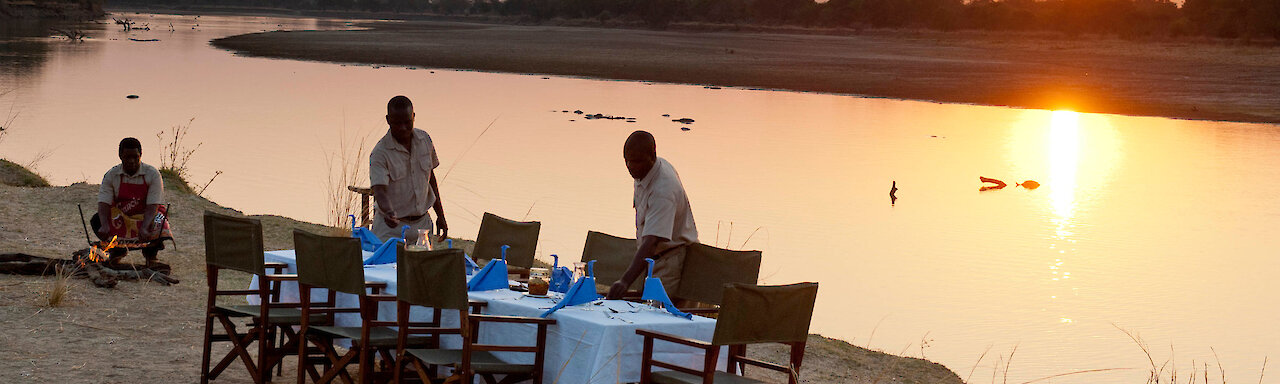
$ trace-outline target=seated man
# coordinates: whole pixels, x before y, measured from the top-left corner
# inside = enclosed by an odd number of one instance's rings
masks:
[[[121,246],[109,250],[110,257],[109,262],[114,263],[125,256],[129,248],[141,248],[147,265],[156,264],[158,251],[164,248],[162,240],[172,239],[163,202],[163,181],[158,169],[141,162],[142,147],[139,141],[132,137],[121,140],[118,153],[121,163],[107,171],[100,186],[97,213],[91,218],[90,223],[97,237],[105,243],[115,242]],[[108,218],[104,226],[103,217]]]
[[[643,274],[647,265],[645,258],[655,259],[654,276],[660,279],[668,292],[673,292],[678,288],[687,246],[697,243],[697,232],[692,213],[691,206],[681,180],[674,167],[664,159],[657,157],[655,139],[649,132],[635,131],[626,140],[623,150],[625,164],[634,182],[633,204],[636,212],[636,235],[639,243],[631,264],[620,280],[613,283],[608,294],[608,299],[621,299],[632,283]]]

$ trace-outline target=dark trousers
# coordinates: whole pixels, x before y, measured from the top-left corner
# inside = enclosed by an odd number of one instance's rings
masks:
[[[151,241],[146,247],[141,249],[143,256],[146,261],[153,261],[157,260],[158,251],[165,249],[164,244],[162,239],[157,239]],[[119,247],[108,250],[111,261],[119,260],[127,255],[128,249],[122,247]],[[102,224],[98,214],[95,213],[90,219],[90,226],[96,235]]]

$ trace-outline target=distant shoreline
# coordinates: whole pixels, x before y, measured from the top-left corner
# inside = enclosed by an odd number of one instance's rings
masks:
[[[679,32],[613,28],[505,25],[442,21],[362,22],[363,31],[282,31],[246,34],[213,40],[213,45],[244,55],[322,61],[591,77],[596,78],[819,92],[902,99],[1190,119],[1280,124],[1280,47],[1172,42],[1133,42],[1115,39],[1045,39],[977,33],[905,32],[900,36],[884,33],[848,36],[738,32]]]

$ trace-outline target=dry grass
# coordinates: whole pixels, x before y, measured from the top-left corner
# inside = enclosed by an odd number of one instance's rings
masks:
[[[337,151],[323,150],[329,171],[326,182],[328,206],[326,224],[333,227],[346,228],[352,224],[348,221],[349,214],[359,218],[361,214],[360,194],[348,190],[348,186],[354,186],[366,184],[368,180],[367,165],[363,162],[367,160],[371,149],[367,144],[369,133],[355,133],[350,135],[346,132],[345,115],[343,125],[338,134],[339,141]]]
[[[187,148],[184,141],[195,118],[191,118],[186,125],[179,124],[168,130],[163,130],[157,133],[156,136],[162,148],[162,153],[160,170],[169,170],[184,180],[188,179],[188,164],[194,153],[198,150],[202,143],[197,143],[194,148]]]
[[[53,281],[49,283],[49,289],[41,295],[40,304],[45,307],[60,307],[68,303],[67,299],[70,291],[70,283],[71,275],[64,273],[61,268],[56,268]]]
[[[197,192],[189,182],[190,177],[188,164],[196,151],[201,147],[203,143],[198,143],[193,147],[188,147],[185,141],[195,118],[191,118],[185,125],[179,124],[169,129],[158,132],[156,136],[161,146],[161,160],[159,170],[163,176],[167,174],[171,179],[165,183],[168,187],[202,196],[209,185],[223,172],[218,170]]]

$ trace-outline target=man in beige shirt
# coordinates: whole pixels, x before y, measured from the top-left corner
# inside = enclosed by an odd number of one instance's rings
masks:
[[[628,171],[635,181],[633,205],[636,211],[636,234],[639,245],[631,264],[620,280],[613,283],[608,294],[609,299],[620,299],[629,287],[646,269],[645,257],[655,259],[654,276],[662,280],[664,288],[670,292],[677,289],[687,246],[697,242],[697,232],[688,198],[678,174],[669,162],[656,156],[656,144],[652,135],[644,131],[635,131],[629,136],[624,145],[623,153]]]
[[[389,127],[388,132],[372,149],[370,157],[370,180],[377,208],[372,226],[372,232],[382,240],[400,237],[402,225],[408,225],[411,229],[405,233],[406,241],[411,244],[417,241],[417,230],[424,229],[431,234],[433,228],[428,211],[434,207],[437,218],[434,226],[439,229],[439,240],[446,238],[448,226],[444,214],[434,169],[440,164],[431,138],[425,131],[414,128],[414,113],[411,101],[406,96],[397,96],[388,101],[386,121]]]

